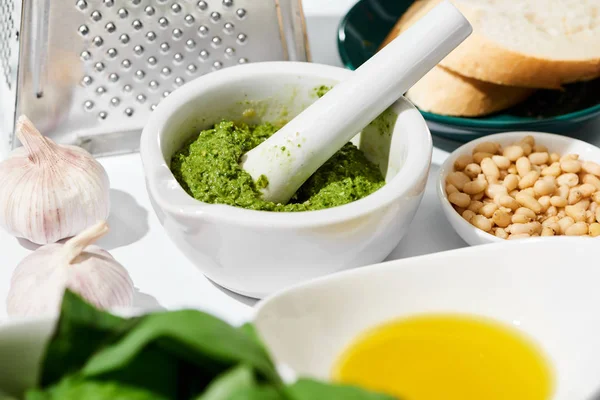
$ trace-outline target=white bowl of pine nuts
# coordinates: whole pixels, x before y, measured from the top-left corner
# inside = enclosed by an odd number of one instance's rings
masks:
[[[453,152],[441,167],[437,184],[437,190],[445,215],[458,234],[470,245],[484,244],[511,239],[525,239],[530,237],[565,236],[600,237],[600,148],[576,139],[554,134],[534,132],[509,132],[491,135],[469,142]]]

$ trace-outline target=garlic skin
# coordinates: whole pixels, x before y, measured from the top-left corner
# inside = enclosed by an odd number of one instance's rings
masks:
[[[42,246],[24,259],[14,271],[7,299],[7,314],[12,317],[55,315],[59,312],[65,288],[69,288],[100,309],[107,309],[132,306],[134,289],[132,281],[127,271],[106,251],[91,243],[98,239],[109,230],[105,221],[101,221],[69,240],[64,244],[59,243]]]
[[[36,244],[48,244],[73,236],[100,220],[106,220],[110,212],[109,181],[106,171],[88,152],[78,146],[59,145],[41,134],[26,116],[21,116],[17,122],[16,133],[23,146],[14,150],[5,161],[0,163],[0,225],[14,236],[27,239]]]

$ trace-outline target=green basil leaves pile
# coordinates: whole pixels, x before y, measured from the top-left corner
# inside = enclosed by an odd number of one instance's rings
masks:
[[[340,386],[303,379],[289,386],[282,382],[267,351],[254,333],[251,325],[236,328],[214,317],[199,311],[188,310],[156,313],[129,319],[124,319],[96,309],[68,290],[64,296],[60,317],[55,331],[48,345],[42,362],[38,388],[28,390],[25,400],[281,400],[394,400],[390,397],[347,386]]]

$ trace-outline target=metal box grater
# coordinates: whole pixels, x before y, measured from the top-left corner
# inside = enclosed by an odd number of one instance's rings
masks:
[[[282,60],[306,61],[310,59],[301,0],[0,0],[0,132],[5,150],[19,146],[13,133],[16,117],[25,113],[45,135],[60,143],[80,145],[96,155],[132,152],[138,149],[140,132],[149,115],[160,101],[186,82],[212,71],[247,62]]]

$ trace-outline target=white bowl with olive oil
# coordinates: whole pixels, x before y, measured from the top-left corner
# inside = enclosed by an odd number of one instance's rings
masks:
[[[600,302],[600,270],[594,261],[598,248],[594,241],[578,238],[533,238],[526,241],[503,242],[385,263],[377,266],[344,272],[285,290],[260,303],[255,320],[258,331],[279,364],[296,374],[335,379],[389,392],[409,400],[455,399],[466,400],[494,399],[529,400],[592,400],[600,391],[600,315],[595,308]]]

